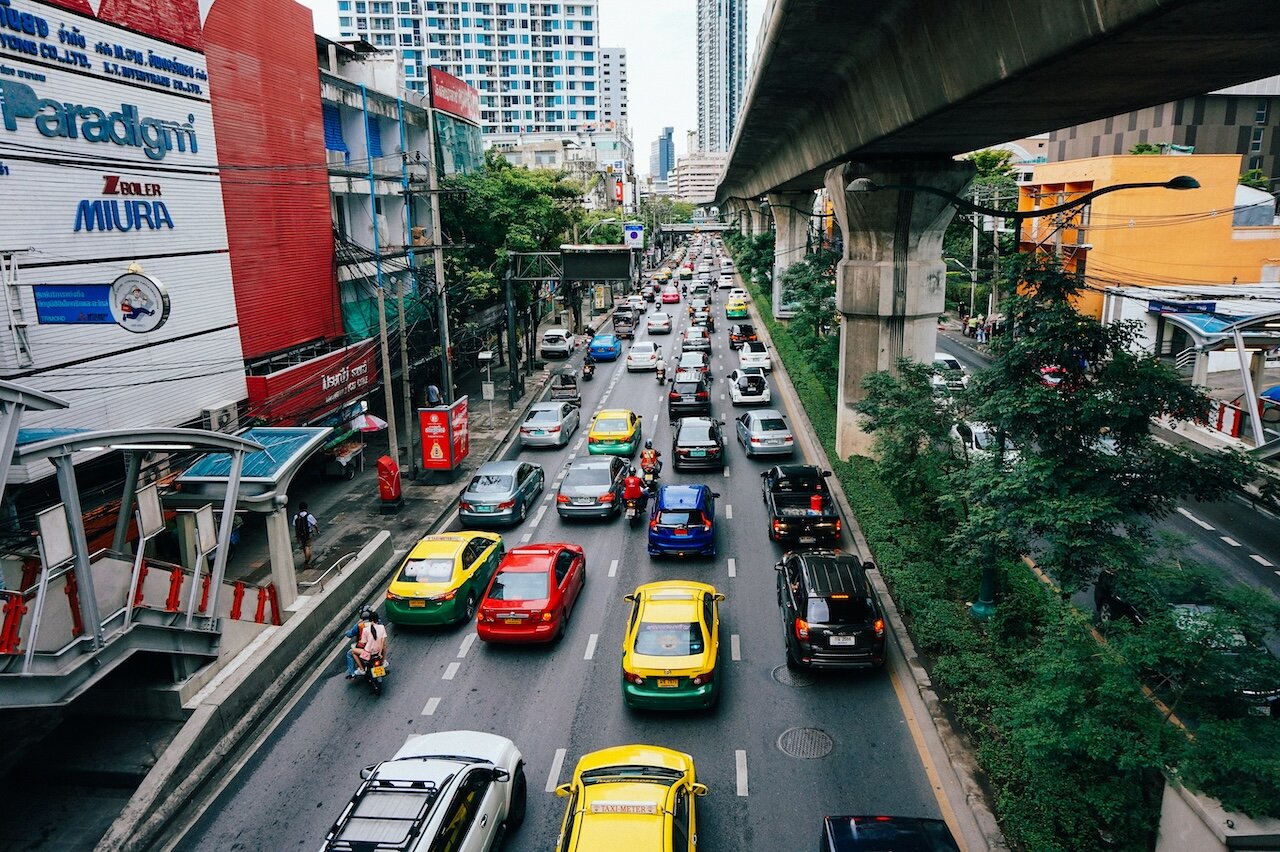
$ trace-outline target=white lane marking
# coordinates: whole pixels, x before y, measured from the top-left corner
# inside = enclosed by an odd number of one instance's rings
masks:
[[[566,754],[566,749],[560,748],[555,751],[545,788],[545,792],[552,793],[558,785],[558,781]]]
[[[1239,542],[1228,536],[1220,536],[1222,541],[1230,546],[1235,547],[1240,547],[1241,545]]]
[[[528,543],[532,537],[532,533],[527,532],[522,535],[521,539],[521,543]]]
[[[451,662],[447,667],[443,676],[442,680],[453,680],[462,665],[458,662]]]
[[[574,445],[574,449],[577,450],[581,448],[585,440],[585,436],[581,436]],[[569,458],[573,458],[576,453],[569,455]]]
[[[616,560],[611,560],[610,566],[608,572],[608,576],[612,578],[616,576],[617,572],[618,564],[618,560],[614,559]]]
[[[572,460],[576,458],[577,453],[576,452],[572,452],[568,454],[567,458],[568,460]],[[581,441],[578,443],[581,444]]]
[[[1214,530],[1213,526],[1194,515],[1183,507],[1177,507],[1177,512],[1203,529],[1208,530]]]
[[[598,634],[593,633],[589,636],[584,656],[584,660],[592,660],[593,658],[598,640]]]
[[[1272,563],[1263,557],[1257,554],[1251,554],[1249,557],[1259,564],[1265,567],[1273,567],[1273,563]]]
[[[723,392],[720,396],[720,398],[723,402],[726,398],[726,396]]]
[[[736,777],[736,792],[739,797],[744,797],[748,796],[748,779],[746,754],[745,750],[735,750]]]
[[[723,475],[726,479],[730,477],[730,469],[726,466],[723,471]]]
[[[562,480],[567,474],[567,469],[563,469],[556,475],[555,480],[558,481]]]
[[[463,639],[457,656],[460,659],[464,659],[471,648],[474,644],[478,637],[476,633],[471,633]]]
[[[552,499],[556,496],[552,493],[548,493],[544,498],[543,503],[550,503]]]
[[[537,512],[530,523],[530,528],[536,528],[545,514],[546,510],[546,506],[544,504]]]
[[[434,714],[441,701],[441,697],[431,697],[428,701],[422,711],[421,715],[429,716]]]
[[[735,558],[730,557],[727,561],[728,567],[728,574],[730,578],[736,577],[736,562]]]
[[[731,648],[731,659],[734,661],[741,661],[741,650],[739,634],[731,634],[730,640]]]
[[[732,519],[733,515],[732,506],[731,504],[726,504],[725,507],[726,519]]]

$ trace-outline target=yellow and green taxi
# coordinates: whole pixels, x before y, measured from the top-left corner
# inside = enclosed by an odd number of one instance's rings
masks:
[[[628,707],[656,709],[711,708],[718,700],[720,679],[717,674],[719,622],[717,605],[725,598],[708,584],[681,580],[643,584],[625,598],[633,604],[623,645],[622,682],[624,701]]]
[[[725,305],[725,314],[727,319],[743,319],[748,318],[748,310],[746,301],[741,298],[728,300]]]
[[[385,614],[389,622],[407,625],[437,625],[461,622],[474,618],[477,606],[504,553],[503,539],[496,533],[466,530],[429,536],[418,541],[399,567],[386,593]]]
[[[696,780],[693,760],[688,754],[652,745],[623,745],[585,754],[578,762],[571,782],[557,787],[556,795],[569,798],[557,848],[558,852],[697,852],[697,832],[695,798],[705,795],[708,789]]]
[[[607,409],[599,411],[593,418],[588,435],[588,450],[590,454],[602,454],[632,457],[642,443],[642,425],[641,418],[629,409]]]

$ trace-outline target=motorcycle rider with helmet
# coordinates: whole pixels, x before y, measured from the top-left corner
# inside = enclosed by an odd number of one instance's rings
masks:
[[[387,629],[381,622],[377,611],[366,606],[361,608],[358,622],[344,635],[357,641],[346,652],[346,679],[351,680],[363,673],[365,668],[374,657],[379,656],[385,661],[387,654]]]
[[[640,468],[646,472],[652,471],[656,477],[661,474],[662,466],[661,453],[653,448],[653,444],[652,440],[645,440],[645,446],[640,455]]]
[[[649,492],[644,482],[638,475],[635,467],[631,466],[623,482],[623,499],[624,503],[634,500],[639,502],[639,511],[643,512],[646,506]]]

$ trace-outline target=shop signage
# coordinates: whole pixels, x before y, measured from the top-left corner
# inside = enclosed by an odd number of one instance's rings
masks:
[[[157,279],[140,273],[129,272],[118,277],[110,286],[110,301],[111,315],[117,324],[131,332],[142,333],[153,331],[163,325],[168,318],[170,306],[167,291]]]
[[[42,324],[115,324],[131,332],[143,333],[155,330],[167,322],[170,306],[167,291],[158,279],[138,273],[126,273],[110,284],[62,285],[34,285],[32,289],[36,305],[38,322]]]
[[[1189,301],[1168,301],[1150,300],[1148,304],[1148,312],[1161,314],[1170,313],[1215,313],[1217,305],[1215,301],[1199,301],[1195,302]]]
[[[469,420],[468,397],[463,396],[451,405],[419,409],[419,422],[423,456],[423,469],[454,471],[469,454]]]
[[[480,123],[480,109],[479,92],[460,79],[434,68],[429,68],[432,107],[474,123]]]
[[[368,392],[377,381],[376,356],[376,340],[368,340],[265,376],[247,376],[245,380],[249,396],[249,413],[266,420],[273,425],[292,425],[309,423],[357,400]]]

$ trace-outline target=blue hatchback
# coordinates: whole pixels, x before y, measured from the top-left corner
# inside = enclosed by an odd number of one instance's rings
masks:
[[[649,556],[670,555],[701,555],[714,557],[716,553],[714,522],[715,512],[715,501],[720,495],[705,485],[662,485],[654,502],[649,524],[648,549]]]
[[[589,351],[592,357],[597,360],[613,361],[620,357],[622,350],[620,339],[615,334],[598,334],[593,337],[589,347]]]

